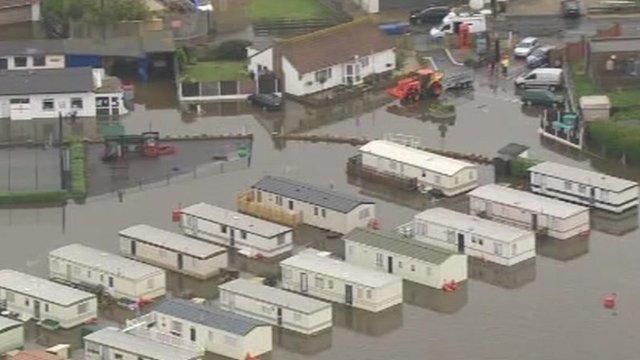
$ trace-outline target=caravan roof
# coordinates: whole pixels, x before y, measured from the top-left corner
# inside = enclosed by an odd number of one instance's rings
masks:
[[[197,257],[202,259],[225,253],[227,249],[207,242],[201,241],[179,234],[153,227],[148,225],[140,224],[125,229],[119,232],[120,235],[127,237],[174,251]]]
[[[177,347],[144,337],[130,334],[115,328],[104,328],[85,336],[83,340],[107,346],[114,349],[135,354],[139,354],[146,358],[157,360],[191,360],[202,358],[197,352]]]
[[[0,287],[14,292],[27,295],[34,298],[41,299],[63,306],[70,306],[96,297],[93,294],[56,283],[42,278],[19,272],[12,270],[6,269],[0,271]]]
[[[569,180],[577,183],[594,186],[600,188],[617,192],[623,191],[632,187],[639,186],[637,182],[632,181],[611,176],[601,173],[582,169],[548,161],[529,168],[529,172],[538,173],[558,178],[562,180]]]

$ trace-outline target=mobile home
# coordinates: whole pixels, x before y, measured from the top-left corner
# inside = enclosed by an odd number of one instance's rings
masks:
[[[412,233],[416,240],[468,255],[481,258],[501,265],[510,266],[536,256],[535,238],[535,232],[484,219],[474,216],[442,208],[432,208],[418,214],[414,217],[412,225]]]
[[[271,287],[244,279],[237,279],[219,286],[220,296],[220,306],[224,309],[288,329],[305,334],[313,334],[332,326],[332,308],[331,304],[300,295],[295,293]]]
[[[141,224],[127,228],[119,232],[120,244],[120,251],[128,257],[202,279],[207,279],[217,274],[228,265],[228,254],[225,248],[176,233]]]
[[[22,322],[11,319],[6,317],[0,316],[0,356],[6,352],[21,348],[24,346],[24,327]]]
[[[256,183],[248,193],[241,195],[238,206],[243,211],[257,216],[274,219],[283,218],[287,216],[298,219],[294,222],[301,222],[309,225],[339,233],[346,233],[356,227],[365,226],[375,217],[375,204],[371,201],[357,197],[336,192],[327,188],[322,188],[282,177],[266,176]]]
[[[49,258],[50,278],[59,279],[77,284],[83,284],[101,287],[109,295],[115,298],[124,298],[135,301],[141,299],[153,299],[164,295],[166,291],[165,271],[159,268],[79,244],[72,244],[50,251]]]
[[[18,313],[23,319],[48,320],[57,322],[60,327],[67,329],[84,323],[97,317],[97,300],[95,295],[44,279],[15,271],[6,269],[0,271],[0,301],[6,302],[7,310]]]
[[[291,251],[293,246],[293,232],[291,228],[222,208],[204,203],[198,203],[181,210],[181,227],[185,234],[193,236],[208,242],[219,244],[246,251],[251,255],[260,255],[266,257],[273,257]]]
[[[529,168],[531,191],[544,195],[617,213],[637,207],[639,203],[639,186],[636,182],[615,177],[592,171],[585,170],[552,162],[545,162]]]
[[[344,237],[346,262],[351,264],[397,275],[407,280],[436,288],[442,288],[445,284],[453,282],[461,282],[467,279],[467,256],[448,250],[396,234],[392,233],[362,228],[357,228]]]
[[[359,151],[362,158],[362,165],[378,172],[387,173],[416,180],[416,184],[421,191],[427,191],[431,189],[438,189],[448,196],[453,196],[470,190],[478,186],[478,167],[470,163],[435,154],[387,140],[374,140],[361,147]]]
[[[551,237],[559,239],[565,239],[588,232],[590,228],[589,208],[572,204],[527,192],[513,189],[493,184],[489,184],[478,188],[469,193],[470,201],[470,213],[523,228],[543,233]]]
[[[327,254],[314,249],[307,249],[298,254],[280,262],[282,273],[282,287],[287,290],[291,290],[312,296],[366,310],[373,312],[377,312],[393,306],[402,303],[402,279],[396,276],[379,272],[331,258]]]

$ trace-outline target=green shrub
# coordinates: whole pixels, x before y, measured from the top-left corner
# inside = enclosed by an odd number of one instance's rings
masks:
[[[596,122],[588,124],[589,137],[591,141],[601,146],[609,156],[620,157],[624,155],[631,161],[636,162],[640,161],[640,127],[631,125],[626,125],[613,122]]]
[[[30,191],[28,192],[22,192],[0,193],[0,206],[14,205],[49,204],[57,204],[65,202],[67,198],[67,191]]]
[[[212,56],[214,60],[225,61],[239,61],[247,59],[247,52],[246,48],[252,43],[246,40],[230,40],[220,44],[216,48],[212,50]]]
[[[517,158],[509,162],[510,168],[510,172],[513,177],[520,178],[528,178],[528,169],[533,166],[542,162],[542,160],[526,158]]]
[[[86,182],[85,155],[85,146],[81,139],[73,138],[69,147],[71,179],[71,185],[69,191],[71,197],[77,200],[81,200],[85,198],[87,193]]]

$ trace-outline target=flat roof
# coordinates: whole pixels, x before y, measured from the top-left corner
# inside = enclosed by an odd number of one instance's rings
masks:
[[[488,184],[475,189],[469,193],[469,197],[477,197],[493,202],[500,203],[527,210],[560,218],[567,218],[588,210],[588,208],[524,191],[514,189],[494,184]]]
[[[212,328],[239,335],[246,335],[257,327],[266,326],[270,326],[269,324],[216,307],[210,306],[199,305],[183,299],[173,298],[162,300],[159,305],[154,308],[154,311],[160,313],[182,319]]]
[[[251,187],[253,188],[276,194],[289,198],[312,204],[342,213],[348,213],[358,206],[364,204],[374,204],[373,201],[323,188],[297,181],[291,179],[273,176],[266,176]]]
[[[451,176],[466,168],[476,168],[476,166],[470,163],[421,150],[386,140],[374,140],[360,147],[359,151],[386,158],[420,168]]]
[[[182,213],[194,216],[206,220],[227,225],[231,227],[270,238],[280,234],[292,231],[292,229],[288,227],[230,210],[205,203],[198,203],[185,208],[181,209]]]
[[[200,258],[206,258],[227,252],[226,248],[179,234],[143,224],[138,224],[119,231],[119,235],[127,237],[171,250]]]
[[[418,214],[413,218],[442,225],[453,228],[471,232],[480,236],[494,239],[505,242],[510,242],[515,241],[527,235],[533,235],[533,232],[519,228],[474,216],[454,211],[444,208],[432,208]]]
[[[447,260],[452,256],[458,254],[451,251],[403,236],[399,234],[365,228],[356,228],[349,233],[344,237],[345,241],[352,241],[373,247],[390,251],[394,253],[421,260],[434,264],[441,264]]]
[[[65,286],[49,280],[12,270],[8,269],[0,270],[0,287],[36,298],[63,306],[70,306],[91,299],[95,299],[95,295],[84,291]]]
[[[593,171],[586,170],[557,163],[548,161],[529,168],[528,171],[542,174],[574,182],[614,191],[619,192],[634,187],[639,186],[637,182],[632,181],[616,177]]]
[[[331,308],[331,304],[292,292],[268,286],[245,279],[237,279],[218,286],[218,289],[241,294],[248,297],[261,301],[296,310],[296,311],[310,314],[327,308]]]
[[[319,255],[319,251],[315,249],[309,248],[299,253],[280,262],[281,266],[289,266],[304,269],[306,269],[332,277],[347,280],[354,283],[363,285],[374,288],[381,287],[401,280],[399,277],[350,264],[327,256]]]
[[[0,316],[0,332],[4,332],[12,329],[15,328],[23,326],[23,323],[19,321],[2,316]]]
[[[79,93],[92,92],[95,88],[92,68],[85,67],[79,67],[77,68],[49,69],[15,71],[16,70],[4,70],[0,71],[0,95],[22,95],[43,94],[66,93]]]
[[[521,144],[515,143],[509,143],[503,147],[498,150],[498,154],[512,156],[512,157],[516,157],[523,153],[529,149],[529,147]]]
[[[21,55],[26,56],[31,56],[64,54],[64,40],[60,39],[24,39],[22,40],[14,40],[0,41],[0,56],[12,56],[10,55],[19,56]],[[0,9],[2,3],[0,0]]]
[[[127,333],[115,328],[104,328],[85,336],[84,340],[103,345],[122,351],[140,355],[153,360],[187,360],[200,359],[202,355],[194,351],[176,347],[140,336]]]
[[[122,278],[137,280],[146,279],[144,278],[155,276],[159,273],[164,273],[163,269],[107,252],[93,248],[80,244],[71,244],[54,250],[50,252],[50,256],[58,257],[94,269],[98,269],[106,273],[112,274]]]

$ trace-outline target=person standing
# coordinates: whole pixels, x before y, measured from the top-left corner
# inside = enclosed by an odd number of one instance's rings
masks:
[[[508,75],[509,59],[510,58],[506,55],[504,55],[501,61],[501,65],[502,73],[505,77]]]

